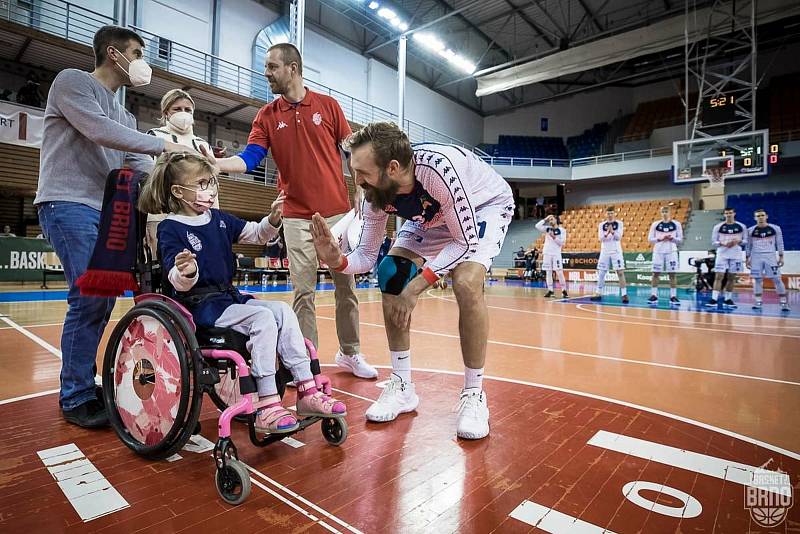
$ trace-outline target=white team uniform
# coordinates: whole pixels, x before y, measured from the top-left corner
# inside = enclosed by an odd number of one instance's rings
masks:
[[[665,272],[670,273],[674,273],[678,271],[679,263],[677,245],[681,243],[683,239],[682,225],[674,219],[666,222],[661,220],[655,222],[651,225],[648,237],[649,242],[653,244],[652,271],[656,273]],[[667,240],[659,241],[659,237],[671,236],[672,240]]]
[[[731,225],[724,222],[716,224],[712,231],[712,244],[717,246],[714,272],[719,273],[740,273],[744,271],[744,254],[741,246],[747,243],[747,234],[746,227],[735,220]],[[731,247],[723,246],[733,241],[740,241],[739,245]]]
[[[442,277],[461,263],[467,261],[479,263],[489,271],[493,258],[499,254],[515,209],[511,187],[491,166],[472,153],[456,146],[430,143],[414,144],[415,180],[413,192],[406,194],[398,194],[393,204],[377,210],[364,200],[364,224],[357,247],[346,256],[348,264],[343,272],[350,274],[363,273],[372,269],[384,238],[386,223],[390,214],[402,217],[407,220],[398,232],[394,246],[409,250],[426,260],[423,275]]]
[[[545,235],[543,251],[542,269],[546,271],[561,271],[563,263],[561,252],[564,244],[567,238],[567,232],[565,228],[561,227],[553,227],[546,223],[544,219],[538,222],[534,227]]]
[[[598,227],[598,237],[601,243],[601,249],[598,261],[597,269],[603,271],[609,270],[609,265],[612,270],[616,271],[623,270],[625,266],[621,242],[624,230],[624,226],[622,220],[617,220],[610,222],[606,220],[600,223]]]
[[[750,274],[754,279],[763,277],[772,278],[780,277],[781,273],[776,253],[784,254],[784,246],[781,228],[777,225],[769,224],[762,228],[755,225],[747,229],[746,252],[751,264]]]

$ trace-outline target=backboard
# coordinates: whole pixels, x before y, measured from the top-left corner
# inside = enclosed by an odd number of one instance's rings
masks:
[[[767,175],[769,170],[768,129],[748,132],[673,142],[673,183],[691,183],[711,180],[714,168],[723,169],[725,179],[761,176]]]

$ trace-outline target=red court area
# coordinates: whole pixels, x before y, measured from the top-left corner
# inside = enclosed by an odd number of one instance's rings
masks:
[[[147,461],[126,448],[110,430],[89,432],[63,422],[52,394],[0,405],[5,430],[0,439],[0,524],[4,532],[420,532],[794,532],[800,524],[800,507],[787,508],[785,483],[797,485],[800,463],[796,455],[684,421],[606,400],[528,384],[490,379],[485,385],[492,415],[492,432],[488,438],[473,442],[455,439],[453,401],[463,379],[457,374],[421,371],[414,373],[421,402],[418,413],[401,415],[393,424],[366,423],[363,413],[380,392],[381,382],[359,380],[328,367],[340,397],[347,401],[350,436],[340,448],[326,444],[317,424],[287,440],[262,449],[250,445],[244,426],[237,424],[234,434],[240,457],[251,468],[252,494],[244,504],[234,508],[223,503],[215,493],[212,453],[181,450],[173,461]],[[129,506],[84,523],[73,505],[81,484],[91,484],[101,475]],[[87,479],[59,484],[39,452],[71,444],[100,472]],[[789,516],[774,531],[755,523],[747,506],[748,494],[768,517]],[[215,441],[217,412],[207,398],[201,420],[203,437]],[[290,389],[287,406],[295,395]],[[384,368],[379,381],[388,378]]]

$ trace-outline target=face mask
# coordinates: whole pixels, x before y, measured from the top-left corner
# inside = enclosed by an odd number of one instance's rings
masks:
[[[179,133],[188,133],[194,122],[193,115],[188,112],[182,111],[174,113],[167,119],[170,125],[176,129]]]
[[[194,191],[196,196],[195,201],[190,202],[183,198],[180,199],[189,205],[194,209],[200,213],[204,213],[213,207],[214,202],[217,195],[217,188],[210,188],[207,190],[202,190],[194,189],[182,186],[178,186],[184,189]]]
[[[129,61],[122,53],[115,49],[124,59],[128,62],[129,66],[127,71],[120,66],[118,62],[115,62],[117,66],[127,74],[133,87],[138,87],[147,85],[151,82],[152,68],[142,59],[136,59],[133,61]]]

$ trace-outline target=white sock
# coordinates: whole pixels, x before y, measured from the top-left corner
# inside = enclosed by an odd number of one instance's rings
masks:
[[[552,291],[554,289],[553,284],[553,280],[552,271],[546,271],[546,283],[548,290]]]
[[[605,286],[606,271],[602,270],[600,270],[599,272],[598,270],[597,293],[599,294],[601,293]]]
[[[676,297],[677,289],[678,288],[670,288],[670,297]]]
[[[484,368],[477,369],[473,369],[465,366],[464,379],[464,389],[468,389],[473,388],[480,390],[482,389],[482,379],[483,381]]]
[[[719,296],[719,291],[717,290],[712,290],[712,299],[714,300],[718,300]]]
[[[627,294],[627,289],[626,287],[622,287],[620,290],[620,294],[623,296],[626,296]]]
[[[392,364],[392,368],[393,374],[397,375],[403,382],[410,383],[411,381],[411,371],[410,350],[404,351],[390,351],[390,355]]]
[[[727,300],[731,300],[732,298],[732,292],[730,291],[726,291],[725,294],[725,299]]]

